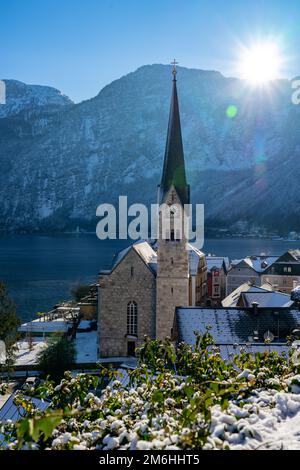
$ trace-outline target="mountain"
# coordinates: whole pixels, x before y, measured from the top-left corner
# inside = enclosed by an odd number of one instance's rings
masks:
[[[74,230],[77,226],[94,230],[97,222],[95,215],[97,206],[104,202],[116,202],[119,195],[127,194],[130,202],[156,202],[156,190],[161,174],[168,119],[171,85],[170,66],[152,65],[142,67],[107,86],[93,99],[76,104],[53,88],[26,85],[15,81],[6,81],[8,104],[0,106],[0,200],[0,230],[5,231],[47,231]],[[204,203],[207,225],[224,226],[247,220],[259,225],[288,231],[300,229],[300,194],[298,188],[298,176],[300,172],[300,107],[291,103],[292,86],[288,80],[276,80],[267,88],[250,88],[241,80],[225,77],[218,72],[183,68],[178,67],[178,86],[187,172],[192,191],[192,202]]]
[[[72,104],[72,101],[58,90],[54,88],[45,86],[35,85],[26,85],[25,83],[15,80],[4,80],[6,91],[6,103],[0,106],[0,118],[6,118],[20,113],[25,111],[29,111],[45,107],[53,107],[57,110],[57,107],[64,106],[68,104]]]

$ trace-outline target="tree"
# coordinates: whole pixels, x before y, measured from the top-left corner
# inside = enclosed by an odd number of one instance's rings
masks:
[[[80,300],[88,295],[90,291],[90,286],[88,285],[78,284],[72,287],[74,288],[71,289],[71,293],[77,302],[81,301]]]
[[[70,341],[65,337],[56,337],[51,339],[48,347],[39,354],[38,361],[38,367],[44,376],[48,376],[56,382],[60,381],[64,375],[64,372],[72,368],[72,366],[75,361],[75,348],[74,343]]]
[[[6,365],[11,367],[14,361],[15,343],[17,339],[17,331],[20,324],[20,320],[16,313],[16,308],[14,302],[8,297],[6,288],[4,283],[0,281],[0,340],[4,341],[6,348],[6,357],[7,355]]]

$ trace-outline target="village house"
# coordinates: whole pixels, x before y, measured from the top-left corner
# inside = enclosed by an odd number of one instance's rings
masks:
[[[300,250],[289,250],[281,256],[273,263],[264,270],[261,276],[261,280],[263,283],[268,282],[272,284],[274,288],[282,292],[290,294],[292,290],[296,287],[300,285]]]
[[[222,305],[224,308],[231,307],[250,307],[256,304],[258,308],[264,308],[271,307],[275,309],[278,308],[290,308],[294,306],[294,301],[292,300],[290,295],[274,290],[274,288],[271,284],[267,283],[260,286],[253,285],[249,283],[245,283],[230,294],[222,301]]]
[[[248,282],[252,284],[261,285],[261,274],[278,259],[278,256],[267,256],[261,255],[257,256],[255,255],[253,256],[247,256],[246,258],[239,260],[233,260],[227,274],[226,295],[228,295],[236,289],[241,285]]]
[[[241,260],[236,260],[231,262],[231,266],[227,275],[227,285],[226,292],[227,296],[241,285],[248,282],[251,284],[259,285],[267,283],[271,284],[275,290],[290,294],[293,289],[300,285],[300,250],[290,250],[280,256],[269,256],[263,255],[255,256],[248,256]]]
[[[206,257],[207,271],[207,304],[212,306],[216,306],[220,305],[222,300],[226,297],[226,282],[227,272],[230,265],[229,258],[225,257],[220,257],[207,255]]]

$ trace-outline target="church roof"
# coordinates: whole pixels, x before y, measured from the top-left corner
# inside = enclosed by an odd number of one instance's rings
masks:
[[[174,186],[177,192],[182,204],[189,204],[189,187],[186,180],[185,165],[181,129],[179,108],[177,91],[176,76],[174,76],[170,112],[169,119],[167,139],[165,153],[163,171],[160,187],[160,203],[162,203],[167,192]]]
[[[157,261],[156,244],[151,245],[150,243],[144,240],[141,240],[131,245],[117,253],[114,257],[111,270],[101,270],[99,274],[109,275],[126,256],[130,251],[132,249],[134,249],[151,271],[156,275],[157,271]],[[196,275],[198,268],[199,260],[205,256],[201,251],[189,244],[189,271],[191,275]]]
[[[156,274],[157,269],[157,255],[151,246],[147,241],[142,240],[133,244],[128,247],[117,253],[114,259],[111,271],[115,269],[117,266],[126,256],[133,248],[136,252],[153,273]]]

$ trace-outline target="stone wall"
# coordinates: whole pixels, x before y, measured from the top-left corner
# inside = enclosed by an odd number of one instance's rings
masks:
[[[132,248],[125,257],[109,275],[100,276],[99,299],[99,320],[98,325],[99,347],[100,357],[108,357],[127,356],[127,347],[128,341],[135,340],[127,337],[127,306],[130,301],[136,301],[138,310],[138,333],[136,341],[136,347],[140,346],[143,342],[145,334],[155,338],[155,276],[133,248]]]

